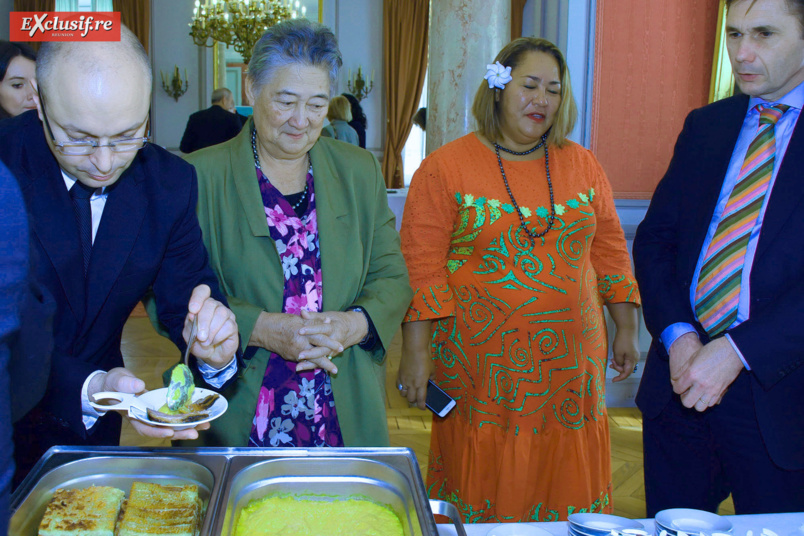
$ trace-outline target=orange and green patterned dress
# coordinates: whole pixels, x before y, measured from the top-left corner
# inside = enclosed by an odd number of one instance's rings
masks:
[[[607,332],[602,307],[603,303],[640,302],[624,236],[617,216],[610,186],[600,165],[591,152],[569,141],[563,148],[548,148],[556,212],[554,228],[534,243],[520,228],[520,220],[509,199],[494,153],[472,133],[442,147],[426,158],[414,176],[408,195],[402,225],[402,246],[415,295],[405,321],[434,320],[432,350],[438,384],[457,401],[457,407],[445,418],[434,417],[427,482],[430,497],[455,503],[467,522],[555,521],[575,512],[611,512],[612,495],[610,449],[605,394]],[[545,228],[550,206],[543,159],[521,162],[503,161],[508,181],[529,227],[538,232]]]

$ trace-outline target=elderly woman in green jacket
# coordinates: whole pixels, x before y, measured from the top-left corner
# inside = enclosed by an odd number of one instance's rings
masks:
[[[400,324],[412,294],[378,162],[369,151],[319,136],[342,61],[334,35],[325,27],[305,20],[291,20],[270,28],[254,47],[245,88],[255,113],[235,139],[191,154],[186,159],[196,167],[199,184],[198,214],[212,266],[237,317],[245,361],[228,369],[199,371],[212,387],[223,386],[230,408],[200,439],[202,444],[229,446],[386,446],[388,441],[384,399],[384,352]]]

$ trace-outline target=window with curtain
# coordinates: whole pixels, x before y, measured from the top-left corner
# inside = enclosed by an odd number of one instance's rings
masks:
[[[426,132],[414,124],[411,130],[404,147],[402,155],[404,174],[404,186],[408,187],[411,181],[413,175],[420,165],[425,156],[426,138]],[[428,75],[426,71],[425,76],[423,89],[417,109],[423,108],[427,108],[427,97]]]
[[[112,4],[112,0],[56,0],[55,7],[55,11],[72,12],[88,11],[103,12],[109,12],[113,11]]]

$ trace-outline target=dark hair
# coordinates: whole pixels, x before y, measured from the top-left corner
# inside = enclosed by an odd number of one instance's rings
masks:
[[[20,56],[35,62],[36,60],[36,53],[29,45],[22,43],[17,43],[1,40],[0,41],[0,81],[4,79],[9,65],[15,57]]]
[[[354,95],[347,93],[341,94],[349,101],[351,106],[352,120],[351,122],[358,122],[362,124],[365,129],[367,126],[367,118],[358,100]]]
[[[413,123],[418,126],[424,131],[426,131],[427,107],[420,107],[414,115],[412,119]]]
[[[32,61],[36,62],[36,53],[29,45],[22,43],[16,43],[3,40],[0,40],[0,82],[4,79],[8,68],[12,60],[17,57],[21,56]],[[9,113],[0,106],[0,119],[10,117]]]
[[[802,38],[804,38],[804,0],[785,0],[789,12],[797,17],[802,30]],[[726,9],[729,9],[737,0],[725,0]],[[757,0],[750,0],[749,10],[755,4]]]

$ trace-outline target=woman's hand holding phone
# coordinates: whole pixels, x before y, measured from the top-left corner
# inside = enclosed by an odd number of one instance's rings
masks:
[[[450,397],[447,393],[437,386],[433,380],[429,380],[427,388],[426,407],[432,411],[439,417],[445,417],[451,409],[455,407],[456,403],[454,399]]]

